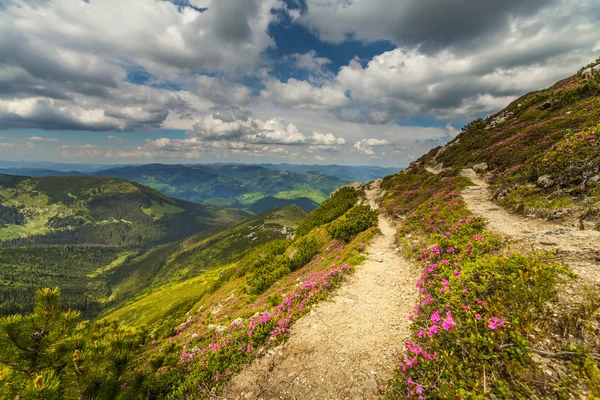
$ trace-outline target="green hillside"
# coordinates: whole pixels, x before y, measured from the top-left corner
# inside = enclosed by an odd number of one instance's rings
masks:
[[[34,178],[0,175],[0,219],[3,224],[0,228],[0,241],[5,246],[72,244],[86,244],[120,246],[146,246],[180,239],[205,229],[237,221],[250,215],[242,211],[220,209],[215,207],[195,204],[171,198],[154,190],[135,183],[119,179],[88,177],[48,177]]]
[[[597,277],[598,253],[591,242],[596,235],[580,231],[599,230],[600,189],[600,71],[592,75],[590,66],[600,64],[600,59],[547,89],[526,94],[495,115],[473,121],[450,143],[432,150],[402,172],[383,179],[382,208],[392,217],[398,219],[397,246],[422,269],[422,275],[417,285],[420,294],[411,317],[411,333],[385,396],[389,398],[413,397],[434,398],[597,398],[600,394],[600,373],[598,359],[600,336],[600,300]],[[462,192],[468,186],[479,185],[474,189],[486,197],[487,183],[495,203],[486,206],[489,214],[503,206],[524,216],[514,217],[525,225],[516,234],[503,236],[489,227],[485,217],[475,215]],[[538,247],[547,243],[541,235],[558,230],[566,235],[551,247]],[[568,235],[584,234],[590,242],[568,250]],[[527,242],[518,235],[531,234]],[[546,224],[534,216],[553,221]]]
[[[171,198],[156,191],[121,179],[86,177],[50,177],[34,178],[0,175],[0,245],[5,248],[0,251],[0,315],[31,311],[36,289],[42,286],[61,286],[63,306],[82,311],[87,318],[93,316],[102,310],[112,294],[112,282],[107,278],[152,246],[180,240],[193,234],[230,224],[252,215],[245,211],[224,209],[191,203]]]
[[[108,279],[109,284],[113,288],[111,298],[111,310],[103,314],[109,319],[116,319],[129,326],[154,323],[159,319],[195,302],[206,292],[223,267],[242,258],[255,247],[274,240],[291,238],[296,228],[307,214],[297,206],[291,205],[248,219],[231,227],[203,232],[178,243],[161,247],[133,260],[112,273]],[[137,295],[130,301],[131,294]],[[126,305],[122,304],[123,300],[128,300]]]
[[[433,149],[416,164],[420,165],[469,168],[480,163],[486,163],[486,178],[492,186],[495,199],[519,212],[547,217],[580,220],[587,226],[598,226],[600,197],[600,74],[588,75],[589,68],[600,60],[582,68],[577,74],[565,79],[546,89],[529,93],[512,102],[507,108],[485,119],[478,119],[467,125],[459,135],[446,146]]]
[[[127,166],[94,172],[95,175],[122,178],[140,183],[166,194],[184,200],[230,207],[247,208],[260,199],[271,196],[281,199],[293,200],[303,198],[307,198],[317,203],[324,201],[332,191],[348,182],[348,180],[313,172],[297,172],[279,171],[254,165],[176,165],[151,164],[140,166]],[[283,203],[273,203],[270,209],[281,207]],[[265,207],[268,203],[260,205],[260,211],[268,211]]]

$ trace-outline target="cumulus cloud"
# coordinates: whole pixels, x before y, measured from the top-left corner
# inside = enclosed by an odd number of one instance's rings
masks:
[[[323,40],[338,43],[345,41],[349,37],[360,40],[374,41],[386,39],[400,46],[420,47],[435,50],[446,47],[475,42],[483,36],[492,35],[508,29],[511,19],[527,17],[541,9],[556,2],[552,0],[507,0],[503,1],[483,0],[454,0],[441,2],[434,0],[358,0],[348,1],[306,0],[306,10],[302,15],[294,14],[295,19],[312,29]]]
[[[362,155],[366,155],[373,158],[379,158],[387,154],[384,150],[390,149],[394,154],[404,154],[412,148],[408,145],[397,143],[393,143],[385,139],[367,138],[356,142],[353,147],[353,151],[357,152],[357,153]],[[378,156],[377,151],[381,151]]]
[[[345,144],[345,138],[337,137],[330,133],[313,132],[310,138],[300,132],[297,126],[280,118],[275,118],[264,121],[253,117],[251,113],[235,107],[220,107],[210,114],[203,117],[193,125],[193,130],[188,132],[188,136],[204,141],[227,141],[260,144],[271,144],[294,145],[308,144],[319,145],[340,145]]]
[[[277,16],[271,11],[282,6],[279,0],[251,0],[240,3],[234,0],[204,1],[204,8],[160,0],[132,0],[124,2],[116,0],[25,2],[18,0],[8,0],[0,9],[0,127],[5,128],[24,128],[127,131],[139,128],[160,128],[170,113],[187,119],[193,111],[170,86],[183,87],[211,102],[244,104],[251,93],[246,86],[222,79],[223,74],[253,74],[263,62],[260,55],[274,43],[266,28]],[[145,86],[130,83],[129,72],[133,70],[140,70],[152,76]],[[212,76],[219,71],[220,77]]]
[[[284,156],[288,154],[288,150],[280,146],[308,146],[311,151],[336,151],[337,147],[346,143],[345,139],[330,133],[313,132],[310,137],[300,132],[297,126],[280,118],[275,118],[268,120],[262,120],[254,117],[252,113],[233,106],[220,106],[194,123],[193,129],[187,132],[187,139],[160,138],[155,140],[147,140],[143,146],[138,146],[134,151],[110,151],[106,153],[106,157],[120,158],[161,157],[174,158],[178,157],[191,158],[198,158],[208,151],[214,154],[240,154],[252,156]]]
[[[360,154],[365,155],[371,156],[375,156],[375,148],[385,146],[392,145],[389,141],[382,139],[370,138],[368,139],[360,140],[355,143],[353,149]]]
[[[328,84],[320,87],[311,85],[309,82],[290,78],[285,82],[281,82],[277,80],[271,79],[266,82],[266,89],[259,92],[262,98],[273,101],[282,106],[294,109],[327,110],[331,110],[343,107],[349,103],[350,99],[345,95],[344,91],[332,85]]]
[[[340,42],[352,37],[363,40],[379,40],[385,37],[399,46],[367,60],[352,60],[324,85],[306,88],[293,81],[271,83],[263,95],[289,107],[327,109],[341,119],[374,123],[406,120],[417,114],[448,121],[462,121],[497,111],[521,94],[547,86],[573,73],[596,57],[595,51],[600,33],[600,27],[595,19],[600,11],[600,3],[574,0],[507,2],[460,0],[431,6],[431,1],[358,0],[350,2],[334,2],[318,0],[308,0],[306,12],[297,20],[313,28],[323,39]],[[349,94],[350,102],[324,102],[315,95],[326,89]],[[424,23],[430,16],[438,23]],[[467,17],[472,12],[478,17]]]

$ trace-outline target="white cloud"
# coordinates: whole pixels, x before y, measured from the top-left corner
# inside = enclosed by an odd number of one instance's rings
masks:
[[[123,144],[124,142],[124,140],[120,137],[112,135],[107,135],[107,139],[114,141],[119,144]]]
[[[284,83],[277,80],[271,79],[266,82],[266,89],[261,91],[260,95],[265,99],[271,100],[280,105],[294,109],[329,110],[340,108],[348,104],[351,100],[345,96],[344,91],[331,85],[326,85],[319,87],[313,86],[308,82],[291,78]]]
[[[61,156],[66,158],[70,158],[91,157],[100,154],[101,150],[99,146],[91,144],[85,144],[87,145],[73,146],[69,145],[65,145],[61,146]]]

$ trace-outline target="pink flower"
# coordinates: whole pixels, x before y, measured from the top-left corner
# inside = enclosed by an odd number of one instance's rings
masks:
[[[214,377],[215,381],[219,381],[221,377],[221,375],[217,373]]]
[[[444,320],[442,324],[442,328],[446,331],[447,331],[453,327],[456,326],[456,322],[453,320],[452,315],[450,311],[448,311],[446,315],[446,319]]]
[[[432,337],[438,333],[439,331],[439,326],[437,325],[432,325],[429,329],[428,327],[429,336]]]
[[[488,326],[490,329],[494,330],[499,327],[505,327],[505,325],[503,321],[502,321],[497,317],[491,317],[493,318],[489,321]]]
[[[481,318],[481,314],[477,313],[474,315],[474,318],[476,318],[474,319],[481,320],[482,316]]]
[[[433,312],[430,318],[431,322],[435,323],[433,324],[438,324],[441,320],[440,314],[438,310],[437,310]]]
[[[418,384],[415,387],[415,393],[418,394],[422,394],[423,390],[423,389],[422,385]]]

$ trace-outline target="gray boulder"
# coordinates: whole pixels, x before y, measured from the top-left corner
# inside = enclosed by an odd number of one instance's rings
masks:
[[[537,182],[537,186],[545,189],[550,187],[554,185],[555,183],[551,175],[543,175],[538,178]]]
[[[486,171],[488,168],[488,164],[484,162],[485,163],[480,163],[473,166],[472,168],[475,172],[480,173]]]
[[[467,169],[462,169],[459,174],[461,176],[472,180],[477,178],[477,174],[473,169],[469,168]]]

